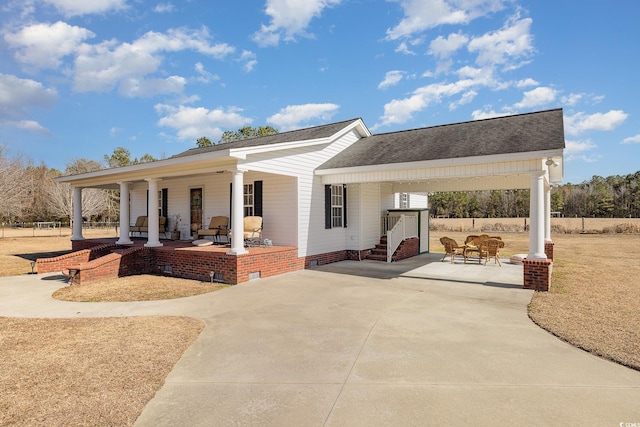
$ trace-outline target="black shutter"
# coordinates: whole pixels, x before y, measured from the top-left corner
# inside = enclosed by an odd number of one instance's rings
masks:
[[[263,181],[254,181],[254,215],[262,217],[263,215]]]
[[[168,189],[163,187],[162,192],[162,197],[161,216],[162,216],[166,218],[168,217]]]
[[[346,184],[343,184],[343,227],[346,228],[347,226],[347,188]]]
[[[325,185],[325,229],[331,229],[332,227],[331,208],[331,185]]]
[[[149,213],[148,209],[149,205],[149,190],[147,190],[146,193],[146,215],[147,217]]]

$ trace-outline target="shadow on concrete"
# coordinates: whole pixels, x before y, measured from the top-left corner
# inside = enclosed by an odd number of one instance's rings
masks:
[[[40,252],[31,253],[27,254],[14,254],[15,256],[31,261],[36,261],[40,258],[51,258],[67,254],[73,252],[70,250],[65,250],[63,251]]]

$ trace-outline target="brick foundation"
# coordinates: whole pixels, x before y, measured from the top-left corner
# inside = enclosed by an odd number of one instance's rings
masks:
[[[552,242],[545,242],[545,249],[544,249],[547,259],[553,261],[554,257],[554,243]]]
[[[299,258],[297,248],[291,247],[248,248],[248,253],[241,255],[227,255],[225,248],[210,250],[190,246],[180,247],[163,246],[159,247],[129,246],[120,246],[114,243],[105,244],[104,241],[87,239],[72,241],[72,246],[75,252],[57,257],[37,260],[38,273],[63,272],[75,271],[70,281],[77,284],[83,284],[120,277],[139,274],[157,274],[204,281],[211,281],[211,272],[215,272],[215,279],[230,284],[236,284],[248,281],[253,277],[265,278],[307,268],[311,268],[312,264],[322,265],[345,260],[359,260],[364,259],[369,250],[342,250]],[[394,256],[394,261],[417,255],[419,251],[419,239],[406,239]]]
[[[552,260],[531,260],[525,259],[523,262],[524,278],[523,289],[531,289],[537,291],[549,291],[551,283]]]

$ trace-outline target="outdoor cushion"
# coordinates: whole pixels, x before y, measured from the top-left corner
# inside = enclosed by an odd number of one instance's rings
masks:
[[[522,261],[527,258],[527,254],[515,254],[510,257],[510,263],[513,264],[522,264]]]
[[[212,240],[204,239],[200,239],[198,240],[194,240],[192,243],[193,245],[198,246],[208,246],[213,244],[213,242]]]

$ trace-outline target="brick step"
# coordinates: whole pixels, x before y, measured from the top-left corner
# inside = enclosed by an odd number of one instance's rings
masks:
[[[371,248],[371,253],[384,254],[388,253],[387,252],[387,248],[386,247],[382,248],[377,247],[372,249]]]
[[[386,254],[382,255],[380,254],[376,254],[370,253],[372,254],[367,255],[366,259],[386,262],[387,260],[387,256]]]

